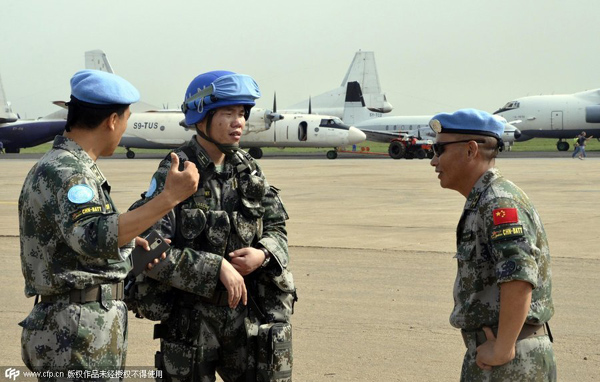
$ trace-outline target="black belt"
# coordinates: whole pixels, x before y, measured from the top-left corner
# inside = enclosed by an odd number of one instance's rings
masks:
[[[546,329],[546,324],[536,325],[528,324],[524,324],[522,329],[517,338],[517,341],[527,338],[547,335],[550,333]],[[463,329],[461,332],[465,345],[468,349],[468,340],[471,338],[475,340],[476,346],[480,345],[487,341],[485,333],[482,329],[472,331],[468,331]],[[497,336],[498,327],[491,327],[494,336]]]
[[[95,285],[84,289],[75,289],[61,294],[51,295],[44,295],[40,296],[40,301],[44,303],[54,303],[63,299],[68,299],[70,303],[83,303],[101,301],[102,297],[101,289],[102,285]],[[103,284],[111,286],[111,295],[104,298],[111,300],[123,300],[124,296],[124,283],[122,282],[112,284]]]

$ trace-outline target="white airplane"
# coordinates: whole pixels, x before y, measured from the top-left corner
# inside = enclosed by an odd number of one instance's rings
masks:
[[[328,159],[335,159],[337,155],[337,147],[360,143],[366,139],[366,135],[354,127],[343,124],[339,118],[332,116],[312,114],[286,114],[260,108],[254,107],[247,122],[240,144],[241,148],[249,148],[249,153],[258,160],[263,154],[261,147],[334,147],[327,154]],[[130,148],[175,148],[187,141],[194,135],[195,130],[184,124],[184,114],[179,110],[162,110],[155,108],[149,108],[142,103],[141,108],[146,110],[140,111],[139,104],[130,117],[126,131],[119,145],[127,148],[127,158],[134,158],[135,154]],[[106,55],[100,50],[86,52],[86,68],[106,71],[114,73]],[[274,111],[276,106],[274,101]]]
[[[16,122],[19,118],[18,114],[13,113],[10,102],[7,102],[2,83],[1,78],[0,79],[0,123]]]
[[[584,130],[589,135],[600,136],[600,89],[593,90],[565,95],[547,95],[523,97],[509,102],[494,113],[503,117],[510,122],[517,123],[522,136],[516,141],[523,141],[535,138],[558,138],[557,148],[560,152],[569,150],[569,143],[564,139],[572,139]]]
[[[372,112],[366,108],[362,97],[360,85],[356,82],[350,82],[348,85],[345,107],[345,111],[343,119],[345,123],[351,124],[365,133],[368,140],[378,142],[389,142],[400,137],[408,137],[413,136],[420,140],[430,140],[435,139],[435,133],[429,126],[429,122],[433,116],[388,116],[384,117],[381,113]],[[520,130],[500,116],[495,116],[505,123],[505,129],[502,137],[504,144],[504,148],[510,150],[515,141],[521,134]]]
[[[332,90],[290,106],[283,111],[287,113],[301,113],[305,112],[332,115],[343,119],[345,105],[344,105],[347,87],[347,83],[355,81],[358,82],[362,88],[364,100],[367,108],[373,112],[382,113],[387,113],[393,110],[393,106],[388,102],[385,95],[381,90],[378,74],[373,52],[369,52],[357,51],[353,60],[341,84],[338,88]]]

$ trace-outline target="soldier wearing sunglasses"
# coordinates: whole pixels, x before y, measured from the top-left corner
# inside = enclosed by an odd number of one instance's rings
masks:
[[[548,323],[554,312],[551,294],[551,278],[550,257],[547,239],[540,217],[525,193],[511,182],[503,177],[495,166],[495,159],[501,147],[504,124],[488,113],[472,109],[464,109],[451,113],[439,113],[429,123],[437,135],[431,166],[435,167],[441,187],[456,190],[467,199],[457,229],[457,254],[458,271],[454,289],[455,305],[450,317],[451,325],[460,329],[467,349],[462,366],[461,381],[500,380],[556,381],[556,366],[550,330]]]

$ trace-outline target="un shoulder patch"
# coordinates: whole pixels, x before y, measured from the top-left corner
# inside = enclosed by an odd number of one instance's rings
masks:
[[[509,260],[502,264],[501,270],[497,271],[497,277],[501,279],[501,278],[505,278],[511,275],[517,270],[517,266],[514,260]]]
[[[93,199],[95,193],[93,189],[89,186],[85,184],[77,184],[70,188],[67,195],[68,199],[73,203],[77,204],[81,204],[86,203]]]
[[[157,188],[157,182],[155,178],[153,177],[150,184],[149,188],[146,192],[145,197],[149,197],[153,195]]]

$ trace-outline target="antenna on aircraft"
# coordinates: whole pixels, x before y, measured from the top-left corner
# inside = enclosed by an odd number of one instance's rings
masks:
[[[309,96],[308,112],[308,114],[312,114],[312,107],[311,100],[311,96]]]

